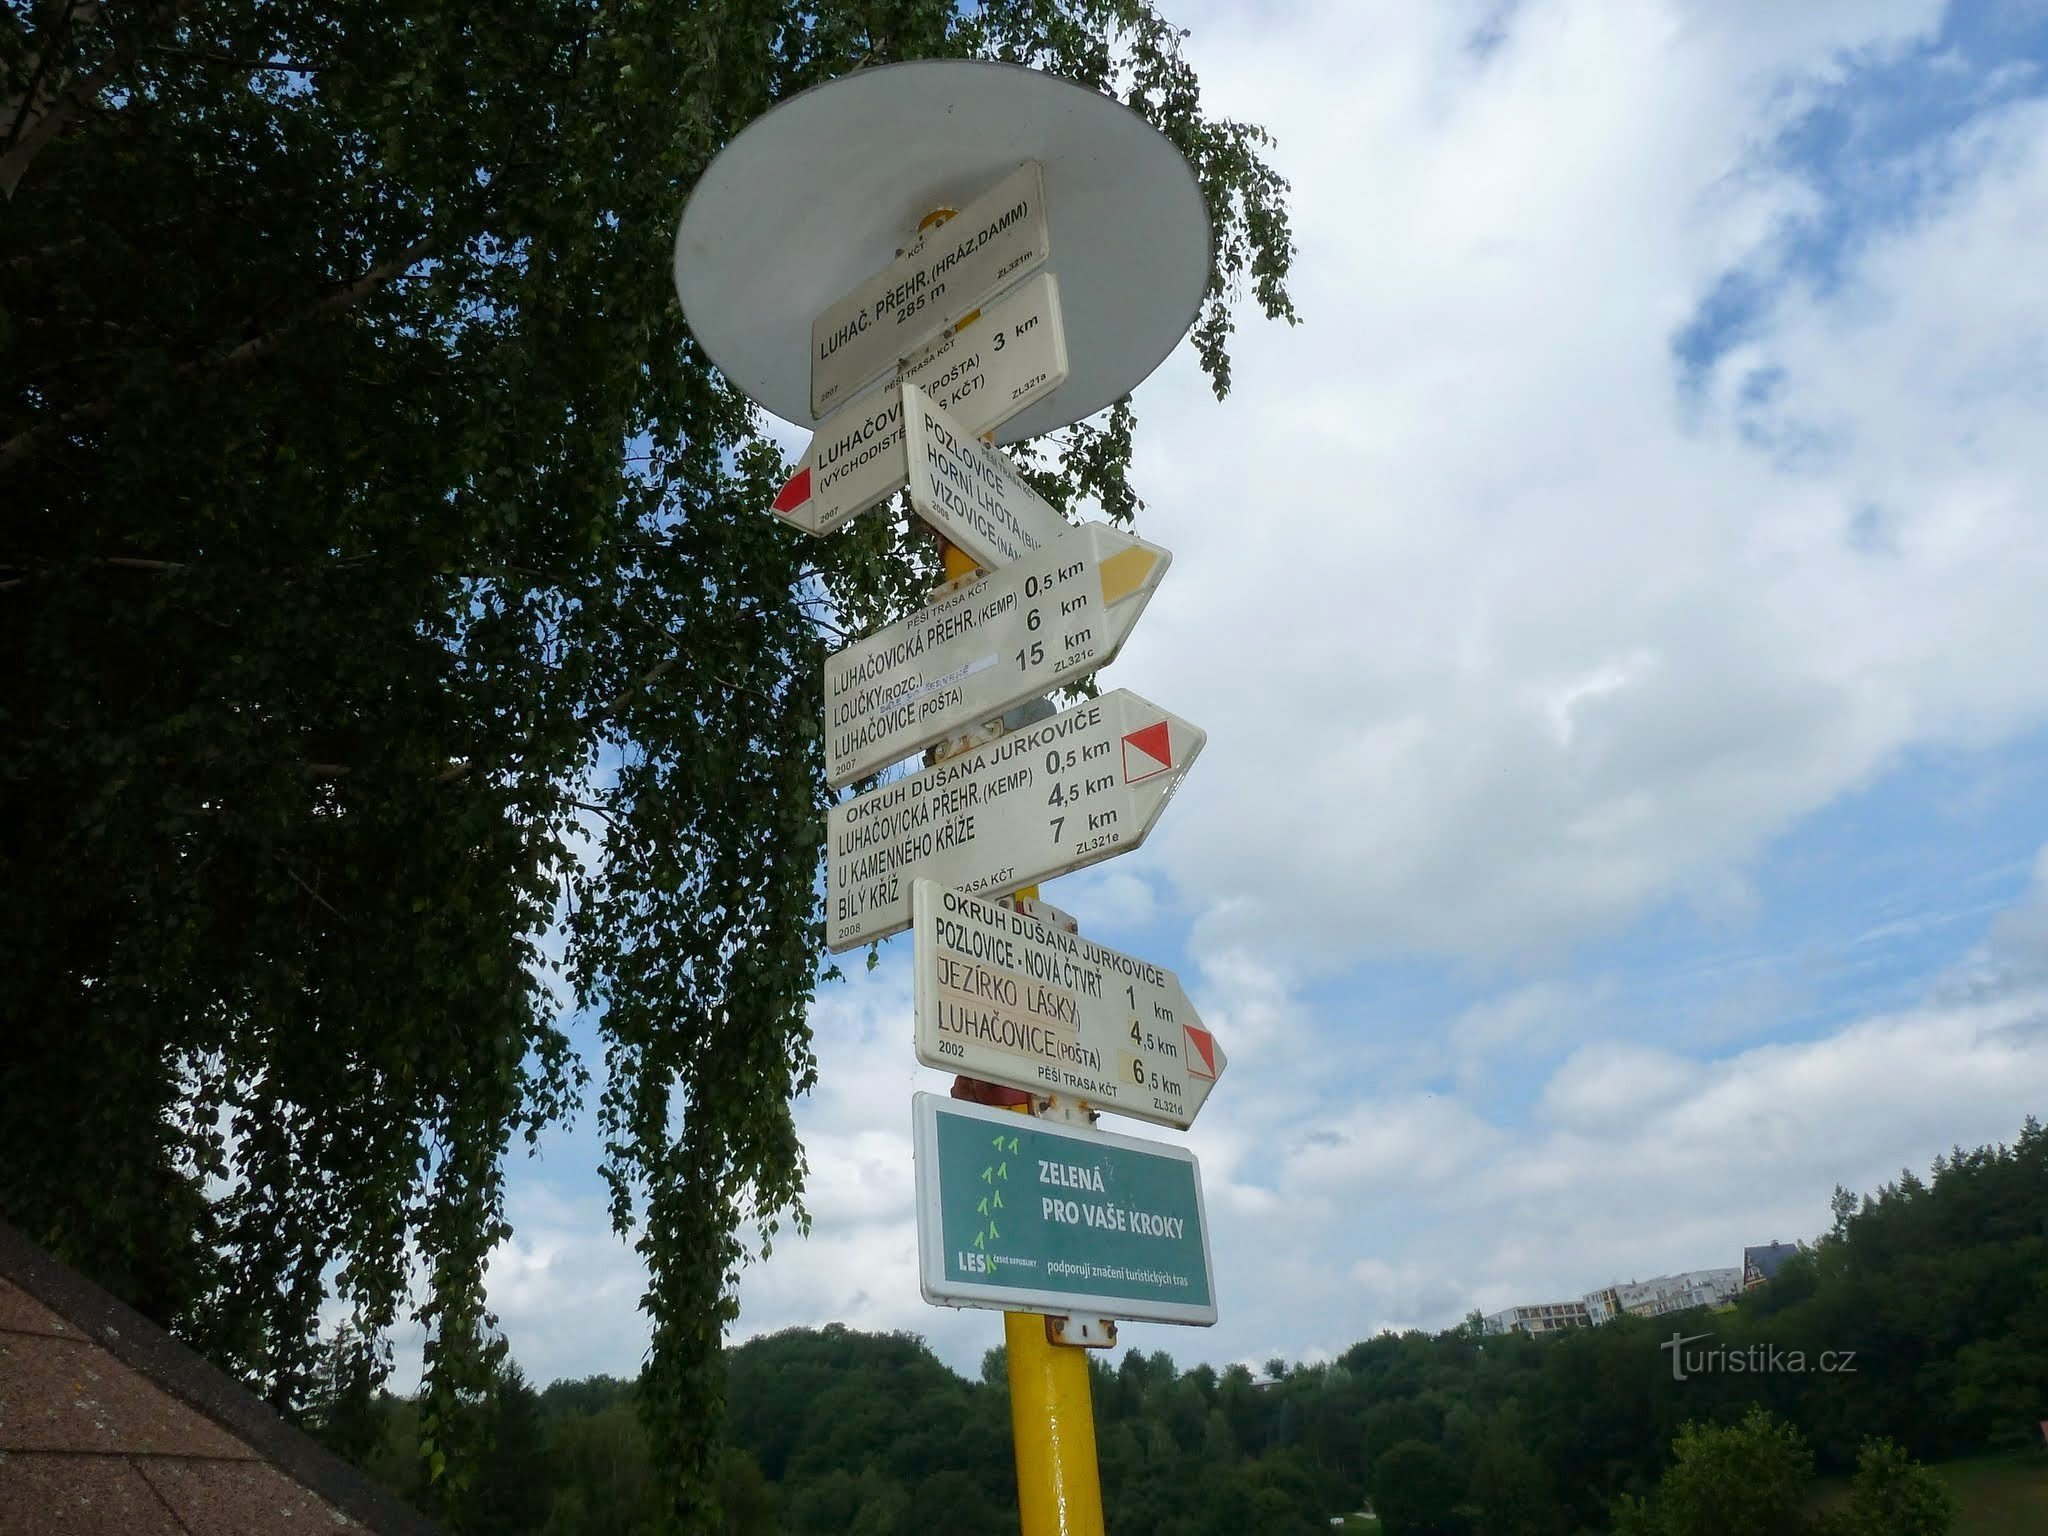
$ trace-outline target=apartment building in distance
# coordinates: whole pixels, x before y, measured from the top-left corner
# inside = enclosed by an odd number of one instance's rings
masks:
[[[1620,1283],[1586,1294],[1584,1301],[1590,1324],[1598,1325],[1622,1314],[1655,1317],[1699,1307],[1721,1306],[1733,1301],[1742,1289],[1743,1270],[1737,1266],[1659,1276],[1650,1280]]]
[[[1511,1307],[1482,1317],[1484,1331],[1491,1336],[1517,1331],[1539,1336],[1589,1326],[1588,1310],[1584,1302],[1569,1301]]]
[[[1647,1280],[1618,1283],[1588,1292],[1578,1302],[1559,1302],[1510,1307],[1481,1317],[1488,1336],[1517,1332],[1541,1335],[1602,1324],[1624,1314],[1653,1318],[1699,1307],[1719,1307],[1732,1304],[1744,1291],[1769,1283],[1788,1258],[1802,1251],[1801,1245],[1775,1242],[1744,1248],[1742,1265],[1676,1273]]]
[[[1516,1332],[1543,1336],[1568,1329],[1600,1325],[1624,1314],[1653,1318],[1698,1307],[1716,1307],[1730,1304],[1744,1289],[1745,1267],[1724,1267],[1659,1276],[1649,1280],[1618,1283],[1586,1293],[1580,1300],[1510,1307],[1482,1317],[1483,1330],[1490,1336]]]

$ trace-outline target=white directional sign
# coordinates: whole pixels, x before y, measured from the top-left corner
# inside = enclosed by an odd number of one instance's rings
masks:
[[[910,500],[918,515],[987,570],[1015,563],[1034,550],[1049,547],[1070,525],[1026,484],[1009,457],[968,430],[964,424],[913,384],[903,387]]]
[[[961,324],[907,364],[902,378],[928,392],[941,407],[954,413],[975,436],[992,431],[1058,388],[1069,375],[1056,278],[1049,272],[1039,274]],[[777,516],[807,533],[826,535],[905,486],[908,474],[901,391],[892,384],[854,398],[822,422],[772,505]]]
[[[1071,528],[1051,546],[975,581],[829,657],[826,664],[827,779],[840,786],[1108,664],[1132,629],[1171,561],[1169,552],[1098,522]]]
[[[1065,325],[1056,275],[1044,271],[978,311],[973,311],[952,331],[912,358],[905,368],[904,378],[926,392],[939,406],[960,418],[978,436],[995,430],[1063,384],[1069,375]]]
[[[911,924],[911,882],[926,876],[957,890],[995,895],[1131,851],[1146,837],[1206,739],[1203,731],[1126,690],[1115,690],[1023,730],[1012,732],[834,806],[828,815],[828,948],[836,951],[898,932]]]
[[[903,253],[817,316],[812,325],[811,410],[816,418],[852,397],[861,387],[1048,259],[1050,247],[1041,171],[1036,161],[1026,161],[960,210],[954,218],[923,231]]]
[[[1183,1129],[1193,1122],[1227,1062],[1172,972],[1015,912],[920,878],[913,883],[916,1050],[919,1062],[983,1080],[1085,1100],[1089,1106]]]

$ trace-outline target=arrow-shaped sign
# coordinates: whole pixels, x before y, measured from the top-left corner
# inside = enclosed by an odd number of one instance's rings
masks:
[[[1085,1100],[1090,1107],[1182,1128],[1192,1123],[1226,1065],[1224,1054],[1202,1023],[1174,973],[1012,911],[919,878],[914,889],[916,1052],[921,1063],[997,1083]]]
[[[1069,377],[1065,337],[1054,274],[1042,272],[982,311],[971,312],[954,330],[906,364],[901,380],[918,385],[977,436],[992,431],[1057,388]],[[776,516],[810,534],[826,535],[906,486],[908,475],[900,389],[893,383],[853,399],[822,422],[772,505]]]
[[[822,417],[887,368],[1045,262],[1050,249],[1041,171],[1036,161],[1026,161],[961,209],[955,218],[927,229],[899,256],[817,316],[812,326],[811,403],[814,416]]]
[[[1049,548],[983,577],[827,658],[825,713],[828,783],[841,786],[1057,687],[1088,676],[1114,659],[1172,560],[1169,552],[1097,522],[1071,528]]]
[[[914,510],[946,539],[969,554],[982,568],[991,570],[1016,563],[1035,550],[1049,547],[1070,525],[1026,483],[1007,455],[982,440],[914,384],[903,388],[909,495]]]
[[[837,804],[828,814],[828,948],[837,951],[900,931],[911,922],[911,882],[926,876],[954,889],[993,896],[1128,852],[1144,840],[1205,741],[1205,732],[1126,690],[1114,690],[1033,726],[1003,736]]]

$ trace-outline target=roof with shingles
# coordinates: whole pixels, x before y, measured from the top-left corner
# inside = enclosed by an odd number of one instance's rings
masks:
[[[0,1531],[10,1536],[288,1536],[294,1532],[368,1532],[378,1536],[437,1536],[438,1527],[286,1422],[252,1394],[159,1328],[0,1222]]]

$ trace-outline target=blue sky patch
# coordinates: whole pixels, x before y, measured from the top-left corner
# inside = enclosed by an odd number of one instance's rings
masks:
[[[1957,2],[1949,5],[1935,34],[1899,51],[1876,47],[1840,57],[1841,78],[1812,97],[1807,81],[1798,85],[1802,108],[1760,153],[1757,170],[1794,177],[1816,195],[1817,209],[1785,224],[1751,261],[1723,275],[1671,342],[1686,393],[1697,393],[1722,355],[1757,331],[1774,303],[1793,284],[1822,299],[1838,291],[1860,250],[1873,239],[1913,224],[1973,171],[1967,127],[2011,103],[2048,94],[2048,10],[2016,0]]]

